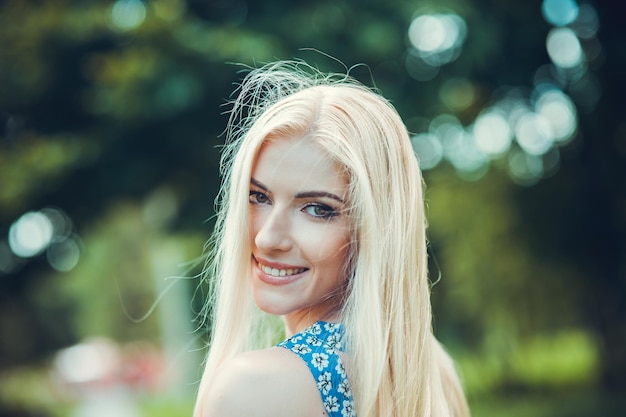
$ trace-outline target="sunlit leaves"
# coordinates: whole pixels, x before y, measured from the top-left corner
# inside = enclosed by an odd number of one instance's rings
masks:
[[[43,191],[42,187],[47,186],[56,181],[62,181],[67,173],[79,166],[90,163],[99,151],[98,145],[74,136],[59,136],[55,137],[37,136],[30,134],[20,137],[18,142],[13,146],[4,146],[0,148],[0,176],[3,180],[0,189],[0,206],[4,215],[8,215],[23,207],[32,198]]]

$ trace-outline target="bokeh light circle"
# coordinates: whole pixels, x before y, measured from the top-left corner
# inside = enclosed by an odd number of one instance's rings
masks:
[[[421,170],[428,170],[434,168],[441,162],[443,155],[443,149],[440,141],[436,136],[428,133],[416,134],[411,138],[411,142],[418,159]]]
[[[467,26],[464,19],[456,14],[427,14],[416,17],[411,23],[408,29],[408,35],[409,41],[417,55],[421,57],[423,61],[432,66],[437,67],[453,61],[458,58],[462,46],[465,40],[467,33]]]
[[[520,146],[525,152],[531,155],[542,155],[548,151],[553,145],[553,141],[548,121],[541,115],[529,112],[520,117],[517,122],[515,128],[515,135]]]
[[[46,252],[46,256],[49,263],[52,268],[60,272],[67,272],[73,269],[78,264],[80,257],[80,249],[78,244],[74,238],[69,238],[53,243]]]
[[[544,0],[542,6],[542,13],[547,22],[556,26],[564,26],[570,24],[577,18],[579,11],[579,6],[575,0]]]
[[[443,20],[437,16],[431,15],[422,15],[413,20],[409,27],[408,34],[411,44],[418,50],[424,52],[434,52],[440,50],[446,39],[446,27]]]
[[[583,62],[584,56],[580,42],[575,33],[569,28],[557,28],[551,30],[548,35],[546,41],[546,45],[548,53],[553,63],[558,67],[568,69],[573,68],[579,65]]]
[[[489,155],[498,156],[507,152],[510,147],[512,140],[512,130],[505,116],[502,112],[492,109],[490,109],[481,113],[477,118],[473,127],[473,134],[478,148],[483,152]]]
[[[123,31],[127,31],[139,27],[144,21],[146,17],[146,8],[141,0],[117,0],[112,6],[110,12],[110,23],[114,29],[117,29]]]
[[[580,6],[577,19],[571,24],[571,26],[578,36],[584,39],[590,39],[594,37],[599,29],[599,20],[598,15],[594,7],[589,4],[584,4]]]
[[[557,142],[564,142],[571,138],[577,128],[578,123],[576,109],[571,99],[560,90],[551,89],[541,94],[535,106],[535,111],[542,116],[547,122],[550,128],[552,138]]]
[[[37,255],[44,251],[52,241],[54,228],[52,223],[46,215],[40,212],[28,212],[23,215],[15,222],[11,226],[9,232],[9,245],[14,254],[20,257],[32,257]]]
[[[537,183],[542,177],[544,173],[544,165],[541,157],[534,155],[530,155],[522,150],[516,149],[509,154],[508,163],[508,167],[510,178],[517,184],[525,186],[531,186]]]

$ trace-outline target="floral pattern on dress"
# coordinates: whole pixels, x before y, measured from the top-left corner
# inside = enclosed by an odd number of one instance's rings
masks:
[[[352,394],[347,375],[339,354],[343,349],[343,335],[344,329],[342,324],[319,321],[308,328],[276,345],[291,350],[305,361],[314,378],[323,403],[329,417],[356,417]]]

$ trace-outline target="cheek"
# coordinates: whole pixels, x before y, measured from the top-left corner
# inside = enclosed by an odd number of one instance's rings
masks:
[[[320,235],[315,239],[310,239],[308,243],[310,250],[310,254],[319,262],[321,262],[323,267],[335,269],[342,268],[347,259],[349,248],[349,236],[342,230],[338,230],[333,233],[327,233]]]
[[[248,230],[249,240],[251,244],[254,244],[255,238],[262,225],[263,219],[259,210],[254,210],[251,206],[248,211],[248,216],[247,220],[248,222]]]
[[[338,287],[342,286],[348,270],[349,254],[349,239],[344,237],[344,238],[336,240],[327,246],[325,253],[326,257],[323,261],[319,263],[321,276],[324,277],[325,284],[327,291],[333,291]]]

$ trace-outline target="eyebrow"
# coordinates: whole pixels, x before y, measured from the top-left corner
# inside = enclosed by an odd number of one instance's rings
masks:
[[[322,191],[307,191],[305,192],[297,193],[294,198],[315,198],[324,197],[332,199],[337,201],[345,205],[345,200],[333,193]],[[268,191],[268,188],[262,183],[254,178],[251,178],[250,182],[255,186],[262,189],[264,191]]]

